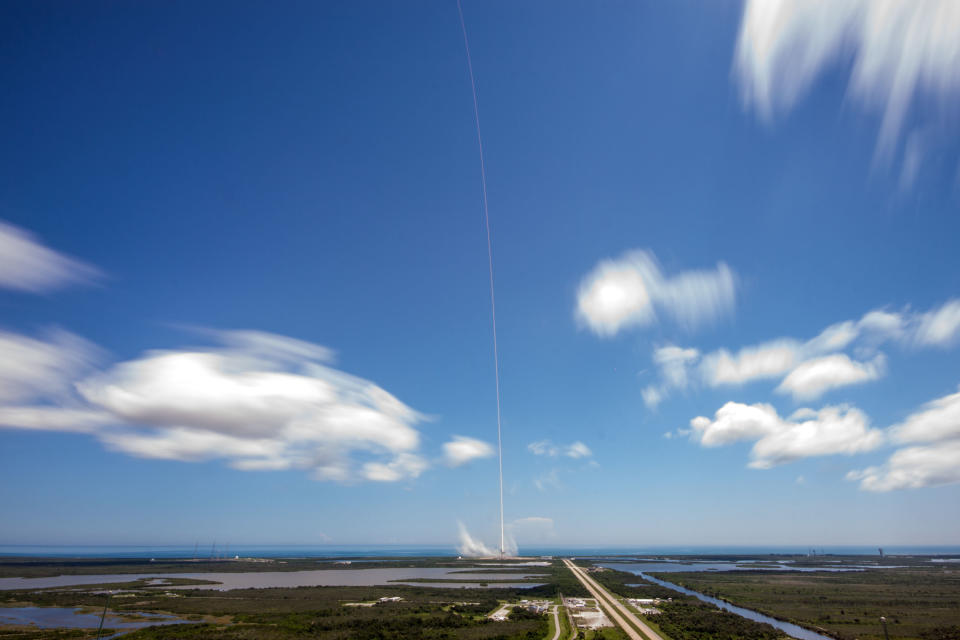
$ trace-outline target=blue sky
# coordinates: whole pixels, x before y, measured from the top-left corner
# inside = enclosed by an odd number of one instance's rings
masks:
[[[496,421],[486,247],[471,97],[456,2],[407,3],[22,3],[3,7],[0,176],[0,543],[48,543],[458,543],[458,522],[489,547],[497,539]],[[869,3],[522,3],[464,2],[478,90],[488,177],[502,377],[506,519],[518,544],[948,544],[959,534],[960,400],[960,224],[958,11],[949,3],[905,4],[891,14],[875,14]]]

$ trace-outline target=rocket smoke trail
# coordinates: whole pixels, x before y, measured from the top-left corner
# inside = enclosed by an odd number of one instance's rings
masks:
[[[500,387],[496,321],[492,249],[484,156],[480,124],[476,84],[473,70],[468,38],[462,9],[461,0],[457,0],[457,5],[463,36],[472,91],[475,120],[479,150],[483,206],[486,229],[490,292],[496,393],[499,491],[500,535],[499,556],[503,558],[505,547],[505,540],[503,498],[502,437]]]

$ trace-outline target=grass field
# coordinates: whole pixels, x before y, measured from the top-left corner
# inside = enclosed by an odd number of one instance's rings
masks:
[[[710,572],[653,574],[658,577],[757,611],[816,630],[825,630],[828,634],[843,640],[883,640],[884,634],[878,618],[886,616],[890,638],[909,640],[960,640],[960,570],[930,566],[895,569],[875,569],[859,572]]]

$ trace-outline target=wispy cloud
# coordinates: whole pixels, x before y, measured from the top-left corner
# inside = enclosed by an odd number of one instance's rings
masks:
[[[699,364],[699,374],[704,383],[712,387],[740,385],[757,380],[783,377],[778,391],[791,394],[797,399],[812,399],[831,389],[881,378],[886,370],[884,357],[876,352],[877,347],[892,340],[907,349],[922,348],[950,348],[960,339],[960,300],[949,300],[941,306],[926,312],[872,310],[856,321],[845,321],[829,326],[813,338],[804,342],[787,337],[741,348],[736,353],[722,348],[704,355]],[[856,346],[855,351],[874,355],[870,361],[855,361],[839,351]]]
[[[555,457],[561,455],[573,458],[583,458],[592,456],[592,451],[587,445],[580,441],[576,441],[568,445],[555,445],[549,440],[542,440],[528,444],[528,450],[535,455],[542,456]]]
[[[914,328],[912,334],[914,342],[920,346],[945,347],[955,345],[960,338],[960,300],[953,299],[947,302],[939,308],[920,315],[914,318]]]
[[[960,94],[960,43],[960,4],[952,0],[749,0],[745,6],[736,48],[734,68],[741,85],[744,104],[755,109],[763,120],[770,122],[778,113],[788,111],[807,93],[818,77],[832,67],[853,63],[848,91],[855,102],[882,115],[877,148],[880,158],[891,158],[912,105],[924,99],[942,121],[956,108],[955,98]],[[937,126],[940,120],[925,125]]]
[[[73,381],[91,370],[104,356],[103,352],[91,343],[71,333],[60,330],[51,330],[38,338],[0,330],[0,403],[26,402],[39,398],[60,397],[71,393]]]
[[[640,391],[645,404],[649,409],[654,409],[665,399],[669,396],[671,389],[686,389],[690,381],[691,368],[700,356],[699,350],[691,348],[683,348],[668,344],[655,349],[653,353],[653,360],[657,367],[660,377],[660,383],[649,385]]]
[[[599,336],[613,336],[627,327],[652,325],[662,315],[666,315],[688,330],[713,320],[732,310],[735,299],[735,275],[725,263],[719,263],[715,270],[687,271],[671,276],[665,275],[653,254],[647,251],[633,251],[615,260],[603,260],[583,278],[578,291],[576,315],[578,321]]]
[[[0,288],[37,293],[57,289],[69,284],[83,284],[96,281],[102,276],[101,272],[95,267],[57,252],[43,245],[35,236],[24,230],[4,222],[0,221]]]
[[[553,469],[545,474],[542,474],[534,478],[533,483],[536,488],[541,492],[545,492],[552,489],[558,489],[562,487],[562,484],[559,477],[559,473],[557,469]]]

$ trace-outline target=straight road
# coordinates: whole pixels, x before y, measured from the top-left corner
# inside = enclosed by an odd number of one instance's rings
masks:
[[[650,640],[665,640],[625,607],[620,601],[594,580],[583,570],[568,559],[563,559],[566,565],[603,607],[611,617],[627,634],[633,640],[645,640],[644,636]],[[644,633],[642,635],[635,629],[639,629]]]

